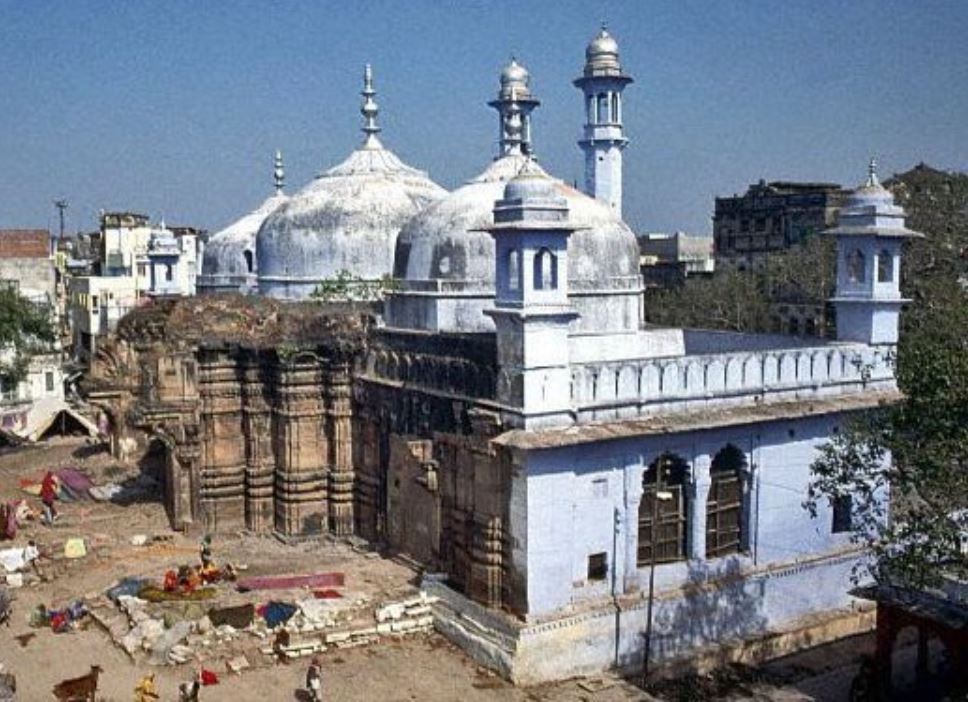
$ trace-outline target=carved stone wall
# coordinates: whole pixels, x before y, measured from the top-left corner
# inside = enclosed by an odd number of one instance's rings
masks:
[[[294,343],[292,334],[260,343],[220,339],[173,341],[163,319],[149,315],[140,330],[103,346],[93,371],[89,397],[108,413],[116,445],[128,449],[125,458],[137,461],[152,440],[164,443],[165,502],[173,527],[217,532],[244,529],[295,537],[323,532],[358,536],[388,544],[434,569],[448,573],[452,584],[487,606],[508,604],[508,462],[489,441],[502,429],[494,399],[496,355],[494,335],[433,335],[357,327]],[[248,324],[248,312],[244,307],[238,314]]]

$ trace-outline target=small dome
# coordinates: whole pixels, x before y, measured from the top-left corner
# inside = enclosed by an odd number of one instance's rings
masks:
[[[556,197],[554,182],[549,178],[541,173],[529,170],[528,172],[522,172],[510,180],[505,187],[503,197],[504,201],[548,200]]]
[[[864,184],[852,191],[847,200],[845,207],[849,209],[861,207],[894,206],[894,195],[880,183],[876,170],[877,166],[876,160],[872,158],[868,167],[868,177]]]
[[[619,49],[616,41],[603,26],[599,33],[591,40],[586,49],[586,56],[585,75],[604,75],[621,73],[621,68],[619,60]]]
[[[255,276],[258,266],[255,256],[257,232],[267,216],[289,199],[283,193],[277,193],[266,199],[257,209],[210,236],[204,248],[201,274],[198,279],[198,287],[200,291],[249,291],[255,287]]]
[[[499,99],[527,99],[531,97],[530,84],[530,74],[524,66],[513,58],[503,69],[500,76],[500,83],[501,87],[499,93]]]
[[[530,77],[529,73],[526,68],[517,62],[515,58],[512,58],[509,64],[503,70],[501,74],[500,79],[502,86],[516,83],[524,86],[528,85]]]

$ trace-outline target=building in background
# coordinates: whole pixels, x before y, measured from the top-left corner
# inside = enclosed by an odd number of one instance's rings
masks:
[[[713,220],[716,264],[744,269],[761,264],[767,255],[794,246],[810,236],[830,228],[836,221],[837,214],[849,192],[835,183],[802,183],[781,181],[767,182],[762,179],[759,183],[751,185],[745,194],[715,199],[715,212]]]
[[[16,383],[0,378],[0,426],[4,431],[23,436],[52,412],[64,404],[64,388],[63,357],[59,340],[35,350],[27,361],[26,375]],[[1,229],[0,234],[0,285],[12,287],[24,298],[49,312],[53,324],[57,325],[60,314],[57,303],[57,278],[50,234],[47,230],[29,229]],[[13,349],[0,349],[0,359],[6,362],[12,361],[14,357]]]
[[[715,267],[713,239],[708,236],[694,235],[678,231],[673,233],[649,233],[637,237],[640,253],[640,267],[646,292],[650,289],[674,287],[680,285],[688,278],[694,276],[708,276],[713,274]]]
[[[204,245],[205,231],[192,227],[169,227],[163,222],[156,226],[151,225],[146,215],[129,212],[106,212],[101,215],[98,260],[87,267],[96,270],[99,274],[70,276],[67,307],[71,331],[71,344],[76,357],[83,362],[96,352],[97,338],[111,332],[123,316],[152,297],[190,296],[195,294],[198,266]]]

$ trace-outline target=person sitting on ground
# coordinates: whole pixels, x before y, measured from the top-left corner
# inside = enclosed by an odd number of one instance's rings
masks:
[[[44,508],[44,519],[47,524],[51,525],[60,517],[54,505],[59,487],[57,478],[49,470],[42,481],[40,495]]]
[[[285,649],[289,647],[291,639],[289,633],[284,627],[280,627],[274,638],[272,646],[273,650],[277,657],[277,662],[285,664],[289,664],[289,658]]]

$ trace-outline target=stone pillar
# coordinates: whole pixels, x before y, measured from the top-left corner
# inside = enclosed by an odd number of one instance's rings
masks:
[[[328,416],[330,431],[329,451],[331,456],[328,485],[329,527],[335,535],[348,535],[354,533],[354,511],[353,496],[354,480],[352,418],[351,376],[349,363],[344,361],[332,364],[327,373]]]
[[[504,533],[502,518],[496,516],[486,517],[475,515],[474,517],[468,578],[467,593],[471,598],[491,607],[500,607],[503,601],[503,555]]]
[[[279,362],[273,425],[275,434],[276,460],[274,487],[275,529],[285,535],[305,535],[322,533],[328,529],[326,470],[326,441],[324,433],[324,411],[322,393],[322,375],[316,359],[296,360]]]
[[[273,496],[274,466],[272,416],[269,395],[264,381],[266,369],[258,353],[252,352],[241,359],[242,391],[243,434],[246,455],[245,496],[245,518],[246,528],[256,533],[264,533],[272,530],[274,522],[274,503]]]
[[[706,556],[707,501],[710,488],[710,456],[703,454],[695,458],[693,465],[693,470],[689,487],[689,519],[688,558],[692,560],[703,560]]]
[[[198,369],[198,385],[201,429],[204,438],[199,470],[199,505],[205,529],[213,532],[241,529],[245,522],[244,492],[245,488],[245,455],[244,444],[240,439],[243,431],[241,415],[241,390],[236,374],[235,360],[222,352],[211,351],[200,354]]]

